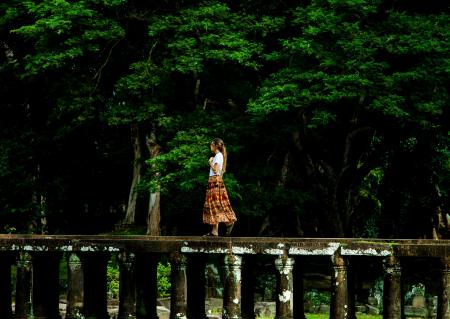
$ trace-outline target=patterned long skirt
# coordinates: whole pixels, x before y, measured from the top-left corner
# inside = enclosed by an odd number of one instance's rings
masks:
[[[229,223],[230,222],[235,222],[237,219],[235,214],[231,206],[229,199],[223,180],[221,176],[210,176],[208,182],[208,186],[206,192],[206,196],[203,211],[203,223],[212,225],[221,222]]]

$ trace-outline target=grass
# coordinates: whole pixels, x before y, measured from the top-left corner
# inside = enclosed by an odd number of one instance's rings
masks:
[[[305,313],[306,319],[329,319],[329,316],[330,317],[328,313]],[[356,313],[356,315],[357,319],[381,319],[383,315],[371,315],[360,313]],[[217,314],[221,314],[222,310],[221,308],[216,308],[210,313]],[[275,317],[273,316],[268,316],[270,317],[262,316],[260,317],[256,317],[256,319],[272,319]]]
[[[306,313],[305,315],[307,319],[329,319],[329,314],[327,313],[314,314],[312,313]],[[381,319],[382,317],[382,315],[372,315],[360,313],[356,313],[356,315],[357,319]]]
[[[327,313],[316,314],[310,313],[305,313],[306,319],[329,319],[329,314]],[[382,315],[371,315],[359,313],[356,314],[357,319],[381,319],[382,317]],[[273,319],[273,315],[272,317],[257,317],[257,319]]]

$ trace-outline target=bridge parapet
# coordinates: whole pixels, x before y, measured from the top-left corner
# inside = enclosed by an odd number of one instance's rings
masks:
[[[363,257],[377,258],[384,266],[384,279],[383,318],[402,318],[402,295],[401,291],[402,261],[409,258],[428,258],[440,261],[441,269],[437,318],[449,318],[448,299],[450,291],[450,241],[440,240],[381,240],[305,238],[243,237],[135,236],[43,235],[0,235],[0,318],[19,318],[54,319],[59,318],[59,264],[64,252],[68,267],[67,305],[66,318],[108,318],[107,305],[107,263],[112,254],[118,255],[120,274],[120,288],[119,319],[139,318],[158,319],[156,311],[157,282],[156,277],[157,264],[161,254],[169,254],[172,265],[171,318],[206,318],[205,311],[204,271],[207,255],[223,255],[224,275],[223,318],[255,318],[254,309],[252,266],[258,255],[272,255],[277,281],[276,319],[303,318],[303,286],[301,278],[302,265],[312,256],[327,256],[334,271],[330,284],[332,295],[330,318],[335,319],[355,318],[349,265],[352,258]],[[11,306],[11,267],[14,263],[17,268],[15,310]]]

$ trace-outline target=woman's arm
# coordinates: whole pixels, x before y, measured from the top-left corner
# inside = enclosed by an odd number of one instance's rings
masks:
[[[218,163],[214,163],[213,165],[213,159],[215,158],[211,157],[209,161],[209,165],[212,170],[214,174],[218,174],[217,173],[219,169],[219,165]]]

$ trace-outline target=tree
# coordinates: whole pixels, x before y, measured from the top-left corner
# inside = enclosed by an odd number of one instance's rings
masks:
[[[383,168],[381,149],[376,141],[387,143],[390,139],[398,143],[407,140],[412,129],[424,132],[434,131],[431,135],[442,134],[442,118],[445,102],[448,98],[446,68],[448,44],[441,35],[449,16],[441,14],[421,15],[414,13],[401,12],[381,1],[318,1],[290,10],[292,18],[287,36],[280,41],[280,49],[269,53],[267,59],[283,65],[266,80],[257,99],[250,103],[250,109],[256,117],[281,115],[287,137],[296,148],[296,156],[303,171],[301,175],[309,181],[325,206],[321,218],[329,223],[325,233],[334,236],[352,236],[351,226],[359,191],[363,182],[374,169]],[[423,31],[427,33],[427,41],[421,41]],[[393,144],[388,151],[399,153]],[[416,90],[411,90],[411,82],[415,84]],[[407,176],[395,176],[401,180]]]
[[[0,221],[5,231],[42,232],[108,232],[118,223],[147,224],[147,234],[200,234],[202,208],[207,175],[208,144],[213,137],[222,137],[230,150],[229,170],[224,178],[239,219],[235,233],[266,236],[444,237],[448,235],[449,115],[448,4],[435,2],[425,4],[403,0],[313,0],[308,2],[216,1],[154,1],[150,3],[119,0],[69,1],[3,1],[0,5],[0,187]]]

